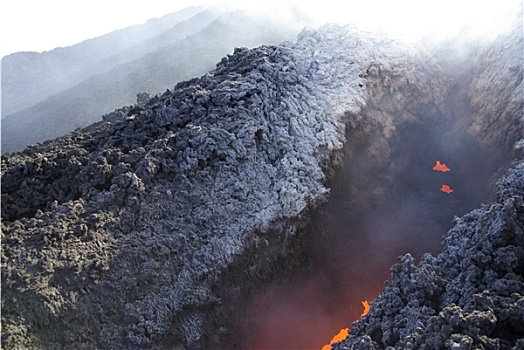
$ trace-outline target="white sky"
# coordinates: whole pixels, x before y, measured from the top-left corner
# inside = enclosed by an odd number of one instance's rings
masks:
[[[185,8],[202,4],[224,2],[219,0],[121,0],[84,0],[80,1],[70,0],[0,0],[0,57],[19,51],[47,51],[57,47],[67,46],[129,26],[143,23],[150,19]]]
[[[138,1],[116,0],[0,0],[0,57],[19,51],[46,51],[54,48],[67,46],[132,25],[143,23],[147,20],[191,6],[195,6],[207,3],[220,3],[228,0],[144,0]],[[502,5],[506,13],[509,5],[515,6],[520,0],[301,0],[299,5],[315,14],[322,21],[331,20],[341,22],[351,20],[363,25],[368,25],[375,28],[379,26],[394,32],[414,36],[430,31],[440,35],[454,29],[467,19],[473,18],[483,23],[482,28],[488,33],[493,31],[491,26],[505,23],[501,19]],[[242,4],[272,4],[277,6],[287,0],[264,0],[254,1],[244,0]]]

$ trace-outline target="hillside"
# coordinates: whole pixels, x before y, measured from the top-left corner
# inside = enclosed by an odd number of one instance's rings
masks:
[[[215,349],[220,348],[320,348],[338,330],[329,328],[341,321],[348,327],[361,294],[372,294],[387,278],[380,270],[401,252],[438,251],[438,241],[445,236],[442,256],[425,255],[417,268],[408,254],[393,270],[392,280],[348,340],[333,347],[367,349],[408,346],[416,336],[418,344],[446,344],[450,347],[522,346],[519,316],[523,314],[522,295],[524,255],[522,248],[523,185],[522,146],[522,21],[511,31],[477,48],[461,63],[461,71],[449,69],[421,45],[397,40],[386,35],[331,25],[303,30],[294,41],[251,48],[239,48],[219,61],[214,70],[155,95],[141,94],[137,102],[104,115],[103,120],[63,136],[2,157],[2,347],[11,348]],[[271,288],[290,281],[298,285],[297,296],[288,301]],[[437,156],[443,156],[452,169],[450,174],[436,173],[430,169]],[[312,295],[315,303],[293,309],[285,306]],[[482,204],[492,202],[454,221],[455,227],[445,235],[452,219]],[[437,188],[448,179],[456,192],[444,194]],[[312,272],[323,273],[320,284],[306,283]],[[500,243],[500,250],[491,257],[489,247]],[[455,321],[461,329],[447,329]]]
[[[121,106],[133,104],[139,92],[156,92],[171,88],[176,82],[200,75],[214,68],[215,63],[237,46],[254,47],[264,44],[276,44],[294,37],[305,22],[277,22],[269,17],[255,16],[247,11],[234,10],[224,6],[215,6],[208,8],[193,8],[150,21],[143,25],[128,28],[66,48],[62,48],[43,53],[19,53],[5,57],[2,63],[3,109],[2,130],[2,152],[19,151],[30,144],[61,136],[75,129],[100,120],[100,116]]]
[[[158,19],[153,19],[142,25],[138,25],[123,29],[65,48],[57,48],[51,51],[39,53],[35,52],[20,52],[9,55],[2,58],[2,118],[13,113],[32,106],[48,97],[73,86],[92,75],[99,74],[110,70],[117,65],[139,58],[157,47],[176,42],[200,29],[218,16],[218,11],[212,16],[204,21],[197,20],[206,13],[205,8],[190,8]],[[176,28],[179,35],[164,37],[164,40],[158,40],[161,35],[172,28]]]

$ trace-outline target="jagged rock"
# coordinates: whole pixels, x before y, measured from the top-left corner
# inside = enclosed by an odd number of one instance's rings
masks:
[[[389,138],[402,123],[417,121],[422,110],[427,122],[449,118],[445,100],[450,91],[448,79],[429,54],[417,46],[349,28],[329,26],[302,31],[297,41],[251,49],[240,48],[220,61],[215,70],[199,78],[177,84],[174,89],[111,113],[102,121],[58,139],[28,147],[24,152],[2,155],[2,341],[5,348],[215,348],[232,336],[231,304],[270,276],[284,274],[301,263],[300,252],[307,237],[308,214],[329,197],[328,180],[339,162],[347,129],[368,128],[385,138],[377,145],[370,145],[369,155],[378,155],[377,162],[388,163]],[[489,294],[470,289],[476,301],[463,302],[435,267],[447,262],[427,255],[418,267],[408,256],[394,270],[396,275],[374,308],[384,299],[384,316],[375,316],[375,310],[355,328],[368,336],[357,340],[370,348],[409,341],[424,344],[422,322],[406,325],[404,320],[419,320],[418,310],[449,338],[430,338],[428,342],[444,341],[450,346],[466,346],[483,335],[486,327],[498,332],[497,314],[478,305],[508,305],[509,299],[497,299],[497,284]],[[521,202],[507,198],[498,205],[506,211],[502,218],[511,229],[521,224]],[[457,276],[483,278],[483,270],[473,266],[490,261],[486,253],[478,252],[469,269],[456,270]],[[521,269],[520,251],[502,251],[498,268]],[[487,207],[458,222],[467,226],[472,240],[483,238],[475,229],[476,219],[488,215]],[[507,307],[506,324],[517,327],[514,321],[521,314]],[[434,310],[435,297],[449,298],[448,309]],[[363,329],[374,317],[383,324],[374,323],[371,334]],[[514,186],[502,186],[501,193],[517,191]],[[443,320],[452,320],[461,328],[449,328]],[[418,296],[405,308],[406,295]],[[505,283],[519,288],[511,274]],[[492,232],[513,232],[501,229],[502,222]],[[518,301],[516,288],[511,300]],[[434,289],[420,290],[428,284]]]
[[[216,70],[198,79],[178,84],[174,89],[143,103],[117,111],[101,122],[60,139],[31,147],[22,153],[3,157],[3,204],[4,244],[3,255],[5,290],[3,294],[5,346],[130,347],[161,346],[172,341],[196,347],[206,326],[200,310],[222,303],[212,291],[231,265],[254,246],[264,245],[276,235],[278,243],[275,249],[283,253],[292,246],[306,208],[326,198],[328,192],[322,167],[328,165],[333,152],[342,146],[341,118],[329,108],[327,96],[316,93],[315,71],[297,60],[295,48],[238,49],[219,63]],[[324,78],[326,91],[332,79]],[[18,307],[37,303],[38,307]]]
[[[497,200],[456,220],[455,225],[443,238],[444,251],[437,256],[425,255],[416,266],[411,255],[402,256],[399,263],[391,268],[391,283],[386,283],[383,291],[372,304],[370,313],[353,324],[349,338],[334,345],[332,349],[384,349],[390,347],[397,349],[469,349],[473,348],[488,349],[519,349],[523,344],[524,329],[522,325],[522,316],[524,312],[524,282],[522,276],[524,269],[524,163],[521,157],[518,162],[498,183]]]
[[[476,138],[480,144],[491,146],[496,143],[513,146],[514,164],[498,182],[494,201],[455,220],[454,226],[443,238],[443,252],[434,257],[427,253],[416,266],[410,254],[400,257],[400,263],[391,268],[391,283],[386,283],[383,291],[372,304],[370,313],[353,325],[349,338],[332,346],[332,349],[473,349],[521,349],[524,345],[524,330],[522,326],[524,280],[522,276],[524,269],[524,215],[523,196],[524,160],[522,150],[522,141],[515,142],[523,136],[522,65],[522,33],[515,26],[513,31],[500,36],[495,44],[479,47],[473,54],[472,78],[468,78],[466,84],[472,110],[471,124],[466,126],[466,130]]]

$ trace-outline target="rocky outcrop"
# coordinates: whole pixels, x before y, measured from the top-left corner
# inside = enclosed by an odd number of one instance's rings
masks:
[[[254,16],[249,12],[223,5],[184,10],[143,24],[118,31],[69,47],[42,53],[21,53],[8,56],[2,59],[2,92],[6,107],[2,112],[2,153],[20,151],[31,144],[62,136],[80,127],[99,121],[101,116],[124,105],[133,104],[136,94],[144,91],[157,92],[170,88],[178,82],[193,78],[211,70],[220,59],[236,47],[255,47],[265,44],[275,44],[294,38],[305,24],[298,19],[278,23],[264,16]]]
[[[218,64],[216,70],[198,79],[183,83],[141,105],[122,109],[104,117],[105,121],[67,136],[3,158],[2,200],[4,232],[3,269],[4,343],[8,346],[19,344],[41,347],[56,346],[146,347],[171,342],[193,347],[211,341],[205,337],[206,322],[203,311],[212,308],[220,309],[221,298],[214,293],[237,259],[247,259],[252,249],[265,249],[271,240],[281,254],[289,254],[305,221],[305,213],[327,198],[326,176],[344,141],[344,112],[356,116],[365,104],[367,75],[378,76],[375,62],[406,58],[408,66],[418,59],[402,51],[402,46],[385,38],[334,27],[327,27],[320,31],[304,31],[297,42],[251,50],[239,49]],[[272,270],[271,262],[279,255],[275,254],[265,262],[250,261],[255,267],[245,266],[232,288],[245,289],[243,276],[249,276],[249,270]],[[408,81],[399,79],[399,85],[408,86]]]
[[[371,305],[368,315],[353,323],[349,338],[332,346],[332,349],[519,349],[524,346],[524,330],[522,326],[524,311],[524,204],[524,165],[523,140],[516,141],[523,137],[522,58],[523,39],[520,19],[512,32],[499,36],[495,42],[478,46],[466,61],[467,73],[457,74],[463,80],[456,83],[463,88],[459,94],[466,94],[469,101],[467,117],[458,121],[448,135],[452,141],[458,132],[472,135],[486,151],[498,144],[514,157],[512,167],[496,184],[496,191],[493,201],[459,218],[455,218],[453,227],[442,239],[443,252],[435,256],[426,253],[416,265],[414,258],[409,254],[400,257],[400,262],[391,268],[391,281],[386,283],[382,292]]]
[[[141,95],[138,103],[106,115],[103,121],[55,140],[32,146],[22,152],[2,156],[2,341],[5,348],[216,348],[231,340],[235,301],[268,279],[291,272],[301,263],[303,246],[310,232],[307,227],[311,212],[329,198],[328,182],[341,162],[342,149],[353,128],[365,130],[360,135],[376,134],[368,148],[372,160],[390,167],[379,187],[383,188],[395,173],[389,158],[389,140],[404,123],[434,123],[451,118],[445,101],[452,88],[435,60],[420,47],[351,28],[327,27],[304,30],[296,41],[253,49],[237,49],[218,64],[215,70],[199,78],[177,84],[174,89],[152,97]],[[226,347],[242,347],[242,339]],[[381,190],[370,189],[373,196]]]
[[[522,34],[514,30],[497,38],[496,45],[488,45],[479,49],[473,58],[473,69],[475,73],[468,92],[469,101],[474,113],[471,124],[468,128],[468,133],[475,136],[481,143],[488,147],[502,143],[510,150],[516,140],[524,135],[523,103],[522,96],[524,95],[522,61],[522,54],[524,47]],[[522,26],[522,17],[516,22],[516,26]]]
[[[349,338],[332,346],[332,349],[383,349],[389,347],[397,349],[521,349],[524,345],[524,330],[522,322],[524,314],[524,203],[524,157],[522,140],[515,146],[519,155],[515,164],[503,178],[498,181],[496,200],[455,220],[454,226],[443,238],[444,251],[435,257],[426,254],[417,265],[410,254],[400,257],[400,263],[391,268],[391,282],[386,283],[383,291],[372,304],[369,314],[353,324]]]

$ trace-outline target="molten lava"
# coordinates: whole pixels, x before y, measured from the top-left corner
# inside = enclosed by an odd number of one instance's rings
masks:
[[[369,302],[366,300],[365,300],[361,302],[364,308],[364,309],[360,317],[363,317],[369,312],[370,308]]]
[[[330,350],[332,344],[339,342],[345,339],[349,334],[349,329],[347,328],[343,328],[345,329],[341,329],[339,333],[332,338],[329,344],[323,346],[321,350]],[[364,316],[369,312],[370,308],[369,301],[365,300],[361,302],[364,308],[364,309],[360,317]]]
[[[433,168],[433,170],[438,171],[445,172],[449,172],[450,170],[450,169],[446,164],[442,164],[438,159],[436,162],[436,164]]]
[[[449,194],[453,192],[453,190],[450,186],[443,184],[445,185],[442,185],[440,189],[441,191],[446,193]]]
[[[349,329],[347,328],[343,328],[345,329],[341,329],[339,333],[333,337],[329,344],[323,346],[322,349],[323,350],[330,350],[332,344],[339,342],[345,339],[349,334]]]

